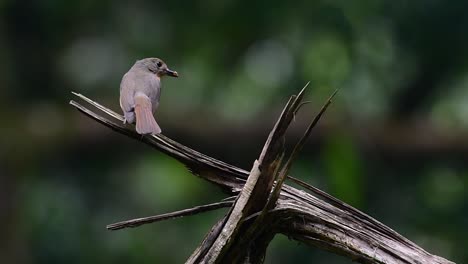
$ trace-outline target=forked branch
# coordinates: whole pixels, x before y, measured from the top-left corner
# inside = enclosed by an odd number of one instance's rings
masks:
[[[311,123],[291,154],[287,157],[283,150],[284,135],[302,102],[305,87],[298,95],[291,97],[268,138],[258,160],[249,172],[203,154],[174,141],[163,135],[151,136],[142,136],[136,133],[132,127],[123,125],[122,116],[79,94],[75,95],[108,116],[100,115],[79,103],[71,100],[70,104],[89,117],[119,133],[144,143],[176,159],[184,165],[194,174],[214,184],[231,196],[238,196],[235,200],[227,201],[152,217],[127,221],[108,226],[112,229],[178,217],[225,206],[232,206],[228,213],[214,226],[187,262],[192,263],[261,263],[268,245],[276,233],[281,233],[295,240],[345,256],[362,263],[454,263],[442,258],[431,254],[378,221],[328,194],[308,184],[287,175],[293,161],[311,131],[331,101],[331,97],[317,116]],[[297,189],[283,183],[286,177],[306,190]]]

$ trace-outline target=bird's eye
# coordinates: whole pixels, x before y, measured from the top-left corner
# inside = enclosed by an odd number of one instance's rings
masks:
[[[163,66],[162,65],[162,64],[159,60],[157,63],[158,68],[159,67]]]

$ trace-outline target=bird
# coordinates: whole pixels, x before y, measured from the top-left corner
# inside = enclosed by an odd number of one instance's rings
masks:
[[[120,88],[120,105],[123,111],[124,117],[124,124],[129,123],[136,123],[136,132],[142,135],[152,134],[153,135],[161,133],[161,129],[154,117],[153,114],[157,109],[159,105],[161,93],[161,77],[166,76],[179,77],[178,73],[169,69],[164,61],[158,58],[144,58],[146,59],[137,60],[127,73],[125,73],[121,81]]]

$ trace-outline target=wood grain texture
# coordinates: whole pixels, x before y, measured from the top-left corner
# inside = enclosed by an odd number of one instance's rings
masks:
[[[332,196],[306,183],[288,176],[290,180],[305,189],[298,189],[286,184],[281,185],[279,196],[272,207],[264,211],[267,199],[263,198],[254,201],[261,201],[262,205],[254,203],[253,210],[245,210],[257,182],[265,186],[257,190],[270,190],[276,186],[272,178],[260,180],[262,169],[268,170],[267,177],[277,177],[279,171],[275,165],[269,170],[262,166],[262,162],[268,166],[283,159],[281,147],[271,147],[262,153],[250,172],[241,169],[198,152],[170,139],[164,135],[142,136],[136,133],[131,125],[124,125],[122,116],[81,95],[75,94],[82,100],[120,122],[116,122],[100,115],[75,101],[69,103],[92,119],[118,132],[148,145],[177,160],[187,167],[193,174],[214,184],[230,195],[239,195],[230,211],[212,227],[200,245],[186,263],[222,263],[226,254],[239,258],[230,263],[261,263],[264,258],[264,253],[268,244],[277,232],[303,243],[339,254],[362,263],[454,263],[441,257],[429,253],[417,245],[373,218]],[[253,237],[252,243],[243,243],[242,237],[247,234]],[[229,236],[223,236],[223,243],[218,243],[223,232]],[[292,97],[283,113],[288,109],[288,105],[298,97]],[[278,121],[272,132],[278,128],[281,121]],[[212,254],[210,258],[205,258],[207,251]],[[270,133],[271,137],[264,146],[269,146],[272,137]],[[225,230],[226,224],[234,229]],[[256,221],[260,216],[264,217],[260,222]],[[247,181],[249,183],[248,188],[243,188]],[[264,194],[255,197],[269,197]],[[231,245],[227,251],[226,245]]]

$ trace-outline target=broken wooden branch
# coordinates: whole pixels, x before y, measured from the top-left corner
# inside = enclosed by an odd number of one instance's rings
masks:
[[[117,230],[130,227],[137,227],[142,225],[156,222],[165,220],[174,219],[180,217],[188,216],[210,211],[218,209],[232,206],[233,202],[231,201],[222,201],[224,202],[219,202],[195,207],[173,212],[165,214],[163,214],[147,217],[138,218],[124,221],[111,224],[106,226],[107,229],[112,230]]]
[[[292,180],[308,191],[297,189],[282,183],[297,152],[293,151],[285,165],[281,164],[285,155],[283,150],[284,134],[301,104],[304,89],[296,96],[292,96],[271,133],[259,158],[254,164],[252,170],[248,172],[193,150],[162,135],[143,137],[135,132],[132,127],[123,125],[121,116],[82,95],[75,95],[119,122],[112,121],[73,101],[69,102],[86,115],[117,132],[143,142],[176,159],[186,166],[192,173],[220,187],[225,193],[238,196],[229,212],[214,226],[188,260],[187,263],[219,263],[229,261],[229,263],[259,263],[263,261],[266,248],[276,233],[282,233],[295,240],[339,254],[363,263],[453,263],[445,259],[431,254],[376,220],[328,194],[306,183],[288,176]],[[316,123],[313,121],[297,146],[298,151]]]

